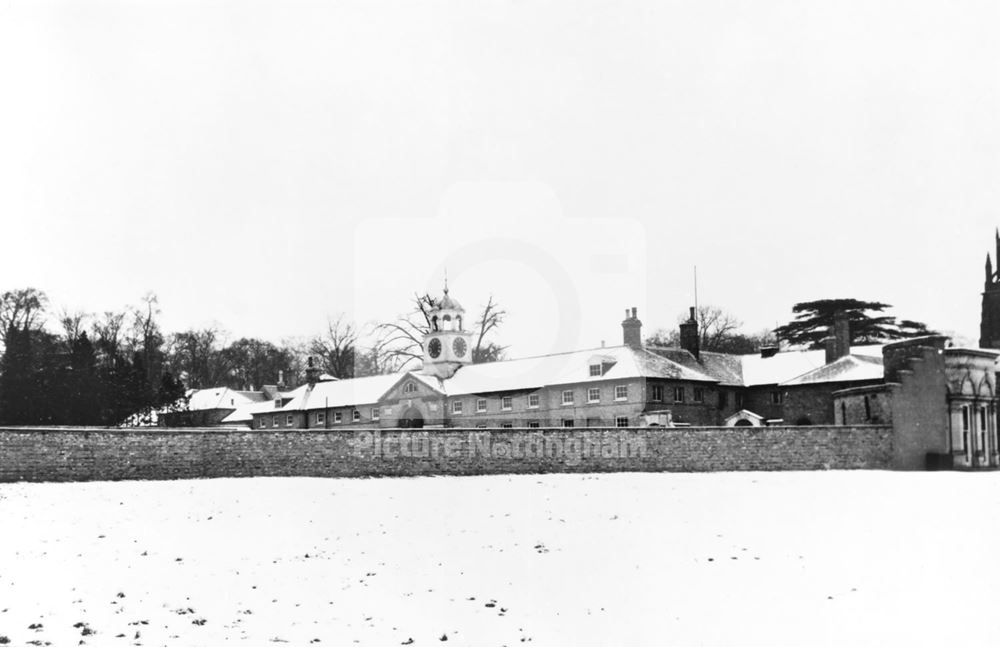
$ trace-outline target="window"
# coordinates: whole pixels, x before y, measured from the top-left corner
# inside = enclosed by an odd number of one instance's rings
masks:
[[[259,420],[258,426],[261,428],[265,428],[266,426],[266,419],[262,417]]]
[[[704,388],[700,387],[695,387],[693,390],[693,398],[694,402],[699,403],[704,403]]]
[[[616,427],[629,427],[629,421],[627,417],[616,417],[615,420]]]
[[[378,421],[380,418],[380,409],[377,407],[375,407],[371,409],[371,419],[374,421]]]
[[[675,403],[683,403],[685,398],[684,387],[674,387],[673,392],[673,398]]]
[[[510,429],[508,428],[513,428],[513,424],[511,423],[503,423],[502,425],[501,423],[501,428]]]
[[[728,392],[723,391],[718,394],[718,408],[723,409],[727,407],[728,403]]]
[[[840,425],[847,425],[847,419],[846,404],[842,400],[841,405],[841,416]]]
[[[528,408],[539,408],[540,397],[538,393],[532,393],[534,394],[529,394],[528,399]]]
[[[574,404],[574,392],[571,390],[566,390],[562,392],[562,405],[570,405]]]
[[[502,396],[501,399],[501,410],[507,411],[512,410],[512,396]]]
[[[340,412],[335,412],[334,415],[334,424],[338,424],[342,422],[342,413]]]
[[[628,400],[628,385],[617,385],[615,388],[615,401]]]
[[[477,399],[476,412],[486,412],[487,408],[487,400],[482,398]]]
[[[285,425],[290,427],[291,426],[292,426],[294,422],[294,418],[292,414],[287,414],[286,417]]]
[[[588,388],[588,394],[587,401],[590,403],[596,403],[600,401],[600,388]]]
[[[962,427],[963,431],[968,431],[970,426],[969,411],[967,406],[962,406]]]
[[[771,404],[778,405],[782,404],[783,400],[783,396],[782,392],[778,391],[771,391],[770,396]]]
[[[539,428],[541,424],[537,421],[529,421],[527,426],[530,428]]]
[[[866,421],[870,421],[871,417],[871,407],[869,398],[866,394],[863,399],[865,412],[865,417]]]
[[[980,407],[980,429],[984,431],[987,427],[987,411],[986,407]]]
[[[562,426],[566,428],[570,428],[574,427],[574,420],[572,419],[563,419],[562,422]]]
[[[463,402],[458,400],[452,402],[452,414],[463,414]]]
[[[589,375],[593,377],[602,375],[602,364],[591,364],[589,367]]]
[[[356,422],[361,420],[361,415],[359,410],[354,410],[352,414],[352,420]]]
[[[655,402],[662,402],[664,393],[662,385],[652,385],[651,390],[651,400]]]
[[[417,387],[415,383],[411,381],[406,383],[403,390],[403,394],[408,394],[413,393],[417,391]]]
[[[315,416],[315,420],[316,424],[324,424],[325,422],[325,412],[317,412]]]
[[[272,417],[272,427],[277,427],[279,426],[278,415],[277,417],[276,415]]]

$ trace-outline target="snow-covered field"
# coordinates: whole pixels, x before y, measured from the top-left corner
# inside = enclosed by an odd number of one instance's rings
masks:
[[[1000,474],[849,472],[804,473],[624,474],[374,479],[370,480],[268,479],[0,485],[0,634],[13,645],[218,645],[222,644],[419,645],[836,645],[999,644],[997,620],[1000,603]]]

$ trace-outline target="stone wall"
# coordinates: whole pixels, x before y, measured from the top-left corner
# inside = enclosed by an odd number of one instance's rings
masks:
[[[733,428],[518,429],[376,430],[272,430],[164,429],[137,430],[0,428],[0,481],[68,481],[265,476],[355,477],[360,476],[563,472],[884,469],[891,467],[893,445],[890,426],[813,426],[809,427]]]

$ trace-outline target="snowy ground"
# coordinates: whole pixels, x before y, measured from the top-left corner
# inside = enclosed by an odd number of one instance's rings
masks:
[[[224,643],[322,645],[611,645],[834,645],[997,644],[997,610],[1000,606],[1000,474],[820,472],[809,473],[630,474],[350,480],[268,479],[0,485],[0,634],[14,645],[220,645]]]

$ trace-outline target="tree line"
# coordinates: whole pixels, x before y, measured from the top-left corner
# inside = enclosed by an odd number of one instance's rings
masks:
[[[0,293],[0,425],[97,425],[148,424],[159,410],[185,408],[187,390],[223,386],[241,390],[257,389],[266,384],[278,384],[280,375],[287,390],[303,382],[307,357],[313,357],[321,371],[340,379],[387,373],[416,367],[422,354],[422,337],[430,328],[429,310],[437,303],[430,295],[414,295],[411,310],[390,321],[358,324],[341,315],[330,318],[324,331],[305,339],[287,339],[277,343],[255,338],[230,339],[227,332],[213,325],[166,334],[160,326],[161,313],[156,296],[148,293],[137,305],[99,314],[54,310],[45,293],[32,287]],[[506,348],[493,341],[507,314],[491,296],[480,310],[473,329],[473,362],[502,360]]]
[[[850,298],[834,298],[797,303],[791,308],[794,315],[792,320],[771,330],[747,333],[742,330],[743,324],[736,316],[716,306],[700,305],[695,312],[699,335],[699,346],[701,350],[723,353],[744,354],[757,352],[761,347],[770,346],[786,349],[823,349],[825,339],[832,334],[835,319],[839,312],[847,318],[850,343],[856,345],[877,344],[897,340],[913,338],[937,333],[922,322],[898,318],[886,313],[893,306],[877,301],[866,301]],[[680,337],[678,328],[668,330],[660,328],[644,340],[648,346],[680,347]],[[680,316],[678,323],[686,322],[690,316]]]

